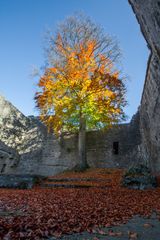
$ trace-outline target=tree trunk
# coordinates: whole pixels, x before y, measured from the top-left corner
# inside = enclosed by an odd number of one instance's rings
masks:
[[[86,150],[86,123],[85,116],[84,118],[81,114],[80,119],[80,125],[79,132],[78,147],[79,161],[79,165],[80,171],[82,171],[88,168],[89,167],[87,163]]]

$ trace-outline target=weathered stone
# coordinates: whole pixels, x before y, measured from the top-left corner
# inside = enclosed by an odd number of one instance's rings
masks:
[[[141,164],[138,164],[128,169],[125,173],[122,180],[122,185],[131,189],[138,189],[142,190],[156,187],[157,185],[156,177],[151,174],[151,170],[146,166]]]
[[[9,173],[24,174],[36,174],[46,176],[54,175],[65,170],[72,169],[78,164],[78,136],[76,135],[64,133],[59,139],[53,134],[48,132],[44,125],[35,117],[26,117],[22,114],[10,103],[3,98],[1,98],[0,108],[7,109],[6,111],[1,111],[0,137],[3,142],[14,149],[19,153],[19,160],[17,161],[16,168],[5,168],[4,173],[9,174]],[[95,131],[87,132],[87,137],[86,141],[87,145],[87,157],[89,166],[94,167],[99,167],[103,168],[108,167],[128,167],[137,154],[137,149],[141,141],[139,130],[139,116],[137,113],[130,124],[122,124],[110,129],[103,131]],[[114,143],[117,143],[117,153],[115,152]]]
[[[141,30],[148,44],[148,46],[151,51],[151,53],[148,61],[148,65],[147,69],[145,82],[142,96],[140,110],[140,125],[142,140],[141,149],[141,153],[146,164],[151,167],[153,172],[159,174],[160,172],[160,0],[129,0],[132,6],[136,16],[141,28]]]
[[[25,175],[20,174],[18,175],[11,174],[7,175],[8,174],[2,174],[4,175],[0,175],[0,188],[11,188],[26,189],[30,189],[38,182],[36,181],[40,181],[40,177],[37,176]]]
[[[19,162],[20,157],[19,156],[17,152],[17,151],[6,145],[2,142],[0,140],[0,173],[5,173],[6,171],[10,171],[11,168],[11,171],[15,171],[14,170],[17,166]]]

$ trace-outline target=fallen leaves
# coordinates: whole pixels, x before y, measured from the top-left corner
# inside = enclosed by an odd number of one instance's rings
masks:
[[[108,234],[109,236],[116,237],[120,237],[124,234],[121,232],[115,232],[112,230],[110,230]]]
[[[153,227],[153,225],[149,223],[145,223],[144,225],[143,223],[143,227],[148,228]]]
[[[131,240],[136,240],[138,238],[138,234],[135,232],[129,232],[131,231],[128,232],[129,238]]]
[[[31,190],[0,189],[0,239],[41,239],[50,236],[58,237],[64,234],[69,234],[87,231],[94,233],[94,231],[101,235],[116,236],[122,236],[121,232],[108,231],[108,233],[102,230],[104,226],[108,227],[121,224],[126,222],[134,215],[138,215],[149,216],[154,209],[157,213],[160,213],[160,189],[147,190],[143,191],[139,190],[130,190],[121,187],[120,183],[122,171],[114,170],[109,173],[101,170],[94,170],[81,174],[69,173],[65,174],[65,177],[71,178],[91,178],[105,180],[98,183],[103,185],[105,181],[109,180],[110,188],[103,189],[98,187],[77,189],[66,189],[62,188],[56,189],[43,189],[38,187]],[[130,232],[128,235],[130,239],[136,239],[137,237],[136,232]],[[145,229],[151,226],[148,224],[143,224]],[[56,178],[62,178],[62,175]]]

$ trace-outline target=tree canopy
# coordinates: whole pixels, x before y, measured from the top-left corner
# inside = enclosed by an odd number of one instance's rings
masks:
[[[60,133],[62,131],[78,131],[80,128],[80,119],[83,117],[85,121],[86,130],[105,128],[124,119],[125,115],[123,109],[126,104],[125,95],[126,90],[124,82],[116,68],[116,62],[120,54],[120,52],[116,41],[104,33],[103,29],[95,24],[87,17],[76,15],[68,18],[59,26],[55,35],[50,34],[49,39],[49,45],[47,49],[48,59],[48,66],[40,79],[38,84],[39,90],[36,94],[36,104],[40,111],[40,116],[43,122],[47,125],[49,129],[53,129],[55,133]]]

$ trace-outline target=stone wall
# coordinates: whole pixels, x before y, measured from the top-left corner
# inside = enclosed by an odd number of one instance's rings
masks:
[[[10,167],[9,161],[4,163],[4,160],[0,159],[0,165],[3,171],[2,172],[6,174],[24,174],[41,175],[46,176],[55,174],[74,167],[77,163],[78,159],[78,135],[64,134],[58,139],[54,134],[48,133],[44,125],[36,117],[26,117],[9,102],[0,96],[0,140],[8,146],[8,150],[12,148],[17,155],[13,159],[11,164],[15,167]],[[107,130],[96,132],[98,131],[87,132],[87,157],[89,165],[93,167],[127,167],[137,160],[137,153],[140,142],[139,125],[139,117],[138,113],[130,124],[123,124]]]
[[[23,173],[24,174],[18,174],[20,175],[14,174],[1,174],[0,177],[0,188],[12,188],[25,189],[29,189],[33,188],[34,185],[42,180],[42,178],[37,176],[31,175],[27,175]]]
[[[18,153],[19,158],[18,162],[16,159],[15,163],[16,167],[14,168],[6,168],[6,173],[21,173],[19,172],[24,171],[32,173],[37,166],[37,162],[41,153],[44,140],[46,134],[46,130],[44,126],[35,118],[27,117],[25,116],[16,108],[8,101],[3,97],[0,96],[0,140],[6,145],[12,148]]]
[[[0,142],[0,174],[2,174],[6,172],[13,171],[14,171],[14,170],[19,162],[19,158],[20,159],[18,154],[15,150],[10,147],[9,147],[6,145],[1,141]]]
[[[0,96],[0,140],[6,144],[7,145],[17,150],[18,154],[27,153],[38,149],[38,147],[41,148],[41,144],[43,137],[42,131],[43,132],[45,132],[44,126],[35,118],[28,117],[24,116],[21,112],[2,96]]]
[[[138,113],[134,120],[129,124],[124,124],[116,126],[113,128],[103,131],[95,131],[87,132],[86,137],[86,141],[87,159],[89,166],[94,167],[100,168],[111,167],[117,167],[126,168],[134,164],[135,162],[141,160],[137,156],[138,148],[141,141],[138,124],[139,118]],[[78,162],[78,136],[70,134],[63,134],[60,139],[56,139],[54,135],[48,135],[42,152],[42,157],[39,164],[39,169],[38,171],[40,175],[53,175],[64,170],[73,168]],[[118,144],[118,150],[117,154],[115,153],[114,144]]]
[[[87,134],[87,156],[89,165],[95,167],[103,167],[101,168],[110,167],[114,167],[127,168],[132,165],[136,163],[134,162],[140,161],[140,157],[138,157],[139,148],[138,150],[138,148],[141,141],[138,124],[138,114],[135,119],[129,124],[125,124],[119,125],[113,128],[103,131],[93,132],[95,131],[89,132]],[[118,151],[117,153],[116,149],[118,145]]]
[[[149,57],[144,88],[141,101],[140,114],[140,126],[142,138],[141,151],[143,155],[144,160],[149,164],[154,172],[160,172],[160,0],[131,0],[129,1],[132,6],[136,16],[141,28],[141,30],[148,44],[148,46],[151,51],[150,57]]]

